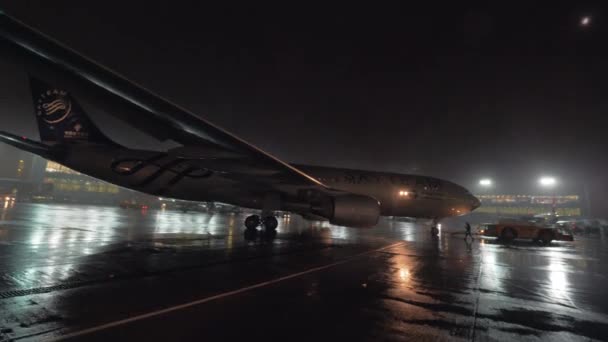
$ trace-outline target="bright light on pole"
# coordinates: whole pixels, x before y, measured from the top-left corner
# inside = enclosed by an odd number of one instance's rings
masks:
[[[551,212],[554,217],[556,214],[556,202],[555,186],[557,182],[555,178],[553,177],[541,177],[539,180],[539,184],[543,187],[548,188],[552,188],[553,190]]]
[[[539,179],[539,184],[544,187],[551,187],[555,185],[556,185],[557,182],[555,178],[553,177],[543,177]]]
[[[493,183],[491,179],[481,179],[478,184],[484,187],[491,187]]]

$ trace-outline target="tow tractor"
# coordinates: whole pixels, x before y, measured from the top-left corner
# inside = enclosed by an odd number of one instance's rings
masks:
[[[507,221],[503,221],[498,223],[479,224],[479,234],[488,237],[495,237],[503,241],[508,242],[518,239],[529,239],[535,242],[541,243],[546,245],[553,241],[574,241],[573,236],[560,228],[540,225],[529,222]]]

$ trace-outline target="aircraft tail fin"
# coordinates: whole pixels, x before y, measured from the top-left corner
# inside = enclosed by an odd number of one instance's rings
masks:
[[[52,86],[40,80],[34,78],[30,78],[30,84],[41,141],[46,144],[60,144],[81,143],[85,142],[97,144],[116,145],[113,141],[103,134],[100,129],[96,126],[81,106],[69,92],[63,89]]]

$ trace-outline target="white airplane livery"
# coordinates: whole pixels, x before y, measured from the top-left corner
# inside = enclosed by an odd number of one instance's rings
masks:
[[[33,103],[31,116],[36,118],[40,134],[39,141],[0,131],[0,141],[60,163],[77,171],[123,187],[158,196],[193,201],[215,201],[261,210],[261,215],[251,215],[243,222],[247,230],[254,230],[261,226],[268,230],[275,230],[278,222],[273,213],[277,211],[289,211],[309,218],[329,220],[332,224],[353,227],[373,227],[381,216],[398,216],[433,219],[435,223],[441,218],[467,214],[479,206],[479,200],[463,187],[448,181],[424,176],[289,164],[271,155],[81,55],[5,14],[0,11],[0,60],[16,66],[29,81]],[[93,105],[160,141],[174,141],[178,147],[158,151],[133,149],[114,142],[97,126],[86,110]],[[25,116],[29,113],[14,113]]]

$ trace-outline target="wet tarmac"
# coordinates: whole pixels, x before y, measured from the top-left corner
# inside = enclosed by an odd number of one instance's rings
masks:
[[[286,340],[293,341],[346,340],[467,341],[528,340],[573,341],[608,340],[608,248],[600,236],[575,237],[577,241],[538,246],[530,242],[517,242],[507,246],[492,240],[475,239],[470,245],[463,240],[462,220],[444,221],[440,237],[432,238],[424,224],[385,220],[375,229],[351,229],[304,221],[296,216],[281,218],[277,235],[244,236],[241,224],[246,214],[216,214],[153,210],[142,211],[109,207],[32,204],[17,204],[0,210],[0,341],[94,340],[173,340]]]

